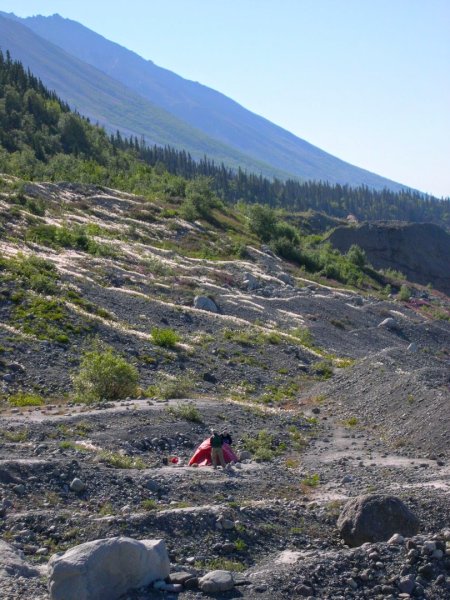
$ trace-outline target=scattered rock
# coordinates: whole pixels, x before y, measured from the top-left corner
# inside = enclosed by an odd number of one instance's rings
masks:
[[[28,578],[40,576],[40,572],[26,562],[22,551],[17,549],[6,542],[0,539],[0,578],[7,577],[23,577]]]

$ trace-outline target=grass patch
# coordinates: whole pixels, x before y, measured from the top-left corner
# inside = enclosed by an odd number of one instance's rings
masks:
[[[351,417],[346,420],[342,423],[347,427],[352,428],[357,426],[359,422],[358,418],[357,418],[354,416]]]
[[[11,395],[8,399],[9,404],[16,407],[37,406],[41,406],[45,404],[45,401],[43,397],[37,394],[20,391],[15,394]]]
[[[180,419],[195,423],[203,423],[202,417],[197,407],[191,403],[185,404],[180,404],[176,406],[170,407],[169,406],[167,410],[170,415]]]
[[[234,561],[224,558],[217,558],[207,561],[198,561],[194,564],[197,568],[211,570],[224,570],[238,572],[242,572],[246,570],[246,565],[239,561]]]
[[[302,485],[308,487],[317,487],[320,483],[320,478],[319,474],[315,473],[305,477],[301,482]]]
[[[193,389],[193,385],[192,376],[181,376],[179,377],[165,380],[148,387],[145,391],[146,396],[160,398],[164,400],[186,398]]]
[[[141,502],[141,506],[144,510],[149,511],[157,510],[158,508],[158,504],[156,500],[152,499],[146,499]]]
[[[18,443],[27,441],[29,438],[29,429],[18,429],[11,431],[5,430],[1,432],[1,436],[8,442],[14,442]]]
[[[142,469],[146,468],[146,466],[142,459],[123,455],[122,454],[109,451],[104,451],[98,454],[99,460],[105,464],[113,468],[120,469]]]

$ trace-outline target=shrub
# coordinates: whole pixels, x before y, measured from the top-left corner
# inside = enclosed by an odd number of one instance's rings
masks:
[[[301,482],[303,486],[311,487],[315,487],[319,485],[320,481],[320,477],[319,474],[315,473],[316,474],[309,475],[304,478]]]
[[[355,244],[352,244],[346,255],[349,260],[355,265],[359,267],[364,267],[367,263],[367,259],[365,251]]]
[[[73,383],[78,399],[85,401],[108,400],[122,399],[128,396],[135,394],[138,380],[138,370],[110,348],[105,350],[99,350],[95,349],[85,352],[80,365],[80,370],[73,378]]]
[[[276,446],[274,436],[264,429],[264,430],[259,431],[256,437],[248,435],[243,438],[243,444],[244,448],[252,453],[257,462],[267,462],[280,455],[285,448],[281,445]]]
[[[398,296],[401,301],[409,301],[411,297],[411,291],[407,286],[403,284],[400,289],[399,295]]]
[[[20,391],[13,395],[8,398],[8,402],[12,405],[17,407],[30,406],[40,406],[45,403],[44,399],[38,394],[29,393]]]
[[[152,339],[154,344],[161,347],[169,348],[173,348],[180,340],[179,334],[173,330],[169,328],[160,328],[154,327],[151,332]]]
[[[175,417],[191,422],[198,423],[202,423],[203,420],[199,411],[195,405],[190,403],[186,404],[182,404],[175,407],[169,407],[168,412]]]
[[[184,376],[173,379],[168,379],[157,384],[147,391],[152,393],[147,395],[154,395],[163,399],[171,399],[186,398],[192,389],[193,385],[192,378],[185,376]]]
[[[142,508],[145,510],[156,510],[158,507],[156,500],[152,499],[144,499],[141,504]]]

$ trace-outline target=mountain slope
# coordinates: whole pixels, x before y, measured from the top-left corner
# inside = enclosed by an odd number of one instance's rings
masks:
[[[269,173],[264,167],[255,170],[270,176],[280,176],[281,172],[296,177],[354,185],[365,185],[377,189],[387,188],[399,191],[404,186],[344,162],[321,150],[261,117],[252,113],[222,94],[192,81],[188,81],[169,71],[161,68],[75,22],[55,15],[51,17],[33,17],[20,21],[35,32],[78,58],[110,76],[159,107],[206,134],[247,157],[240,165],[247,167],[252,163],[269,163],[272,168]],[[66,82],[47,79],[46,64],[36,65],[39,58],[35,53],[33,69],[47,85],[51,85],[66,99]],[[214,148],[208,148],[205,152],[216,160],[222,160],[224,156],[217,153]],[[133,132],[140,136],[143,130],[142,126]],[[83,106],[79,104],[79,111],[87,113]],[[23,55],[18,57],[28,65]],[[186,149],[191,151],[191,145],[185,145]],[[168,140],[161,143],[173,143]]]
[[[0,29],[1,49],[10,51],[14,59],[18,59],[46,84],[49,88],[54,90],[75,109],[112,132],[119,130],[126,135],[144,136],[148,143],[162,145],[168,144],[181,149],[187,147],[194,157],[199,159],[208,154],[235,167],[242,165],[257,171],[267,171],[269,167],[254,161],[248,161],[246,156],[216,141],[125,87],[124,85],[67,53],[34,33],[18,21],[0,16]]]

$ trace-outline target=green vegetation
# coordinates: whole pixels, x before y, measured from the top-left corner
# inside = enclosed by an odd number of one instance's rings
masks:
[[[27,392],[20,391],[8,397],[8,402],[12,405],[17,407],[36,406],[42,406],[45,402],[44,398],[40,395]]]
[[[411,291],[407,285],[403,284],[400,289],[398,296],[399,299],[406,302],[410,300],[411,296]]]
[[[357,426],[359,422],[359,420],[357,417],[353,416],[343,422],[346,427],[352,428]]]
[[[119,453],[107,451],[99,452],[99,460],[109,466],[113,468],[120,469],[142,469],[146,468],[146,466],[142,459],[123,455]]]
[[[204,561],[197,561],[195,564],[196,567],[200,569],[211,570],[225,570],[233,572],[242,572],[246,570],[246,565],[239,561],[233,561],[229,559],[223,558],[217,558],[212,560]]]
[[[0,281],[13,281],[19,286],[33,291],[39,293],[50,295],[56,293],[57,289],[58,274],[54,265],[50,262],[46,260],[32,255],[28,257],[20,253],[15,257],[8,259],[0,255]]]
[[[202,417],[198,409],[194,404],[190,403],[180,404],[176,406],[172,406],[167,409],[169,414],[176,418],[185,420],[191,422],[198,423],[202,423],[203,421]]]
[[[162,380],[159,382],[148,387],[145,391],[146,396],[160,398],[165,400],[185,398],[189,395],[193,388],[192,376],[185,375],[169,379]]]
[[[27,441],[29,438],[29,430],[25,428],[26,429],[6,430],[0,431],[0,434],[3,439],[9,442],[14,442],[19,443]]]
[[[285,444],[277,442],[274,436],[264,429],[258,432],[257,436],[246,435],[243,439],[243,443],[244,449],[252,453],[254,459],[258,462],[267,462],[272,460],[276,457],[281,455],[286,449]]]
[[[104,400],[110,400],[123,399],[136,393],[138,378],[138,370],[110,347],[104,348],[94,345],[93,349],[85,352],[81,361],[79,372],[73,376],[73,383],[78,401],[88,402]]]
[[[117,252],[110,246],[105,244],[101,244],[94,240],[87,232],[89,226],[85,227],[78,225],[72,227],[43,224],[40,224],[29,227],[26,233],[26,240],[56,249],[65,248],[75,249],[96,256],[112,257],[117,256]]]
[[[151,511],[159,509],[158,508],[158,504],[156,500],[152,499],[146,499],[141,502],[141,504],[142,508],[147,511]]]
[[[73,324],[68,311],[61,300],[57,299],[48,299],[44,297],[27,294],[23,292],[19,292],[12,297],[16,305],[13,309],[11,318],[14,324],[18,326],[24,333],[33,335],[42,340],[50,340],[66,344],[69,340],[69,333],[80,333],[80,328]]]
[[[305,477],[301,482],[302,485],[308,487],[317,487],[320,483],[320,478],[319,474],[315,473]]]
[[[156,327],[152,329],[151,334],[153,343],[158,346],[168,348],[174,348],[180,340],[180,336],[173,330],[169,328],[158,328]]]

